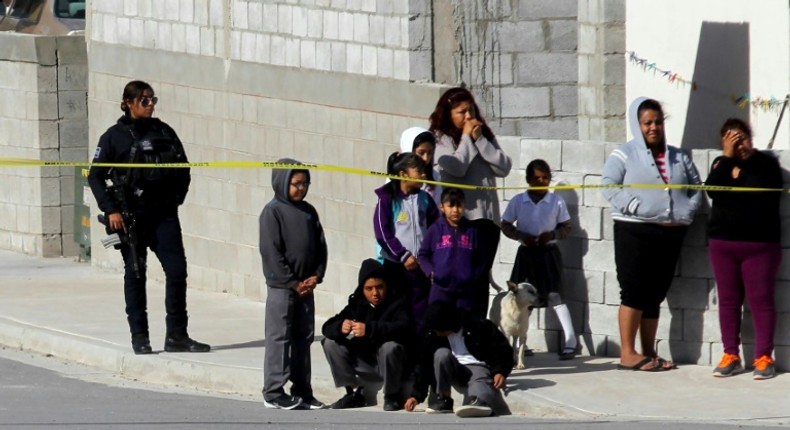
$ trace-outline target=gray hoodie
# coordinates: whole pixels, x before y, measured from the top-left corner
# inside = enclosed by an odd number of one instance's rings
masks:
[[[601,191],[611,205],[612,219],[622,221],[688,225],[692,223],[695,214],[701,203],[702,195],[700,191],[681,188],[606,188]],[[632,102],[628,114],[629,125],[634,138],[630,141],[620,146],[611,153],[603,167],[601,184],[605,185],[634,184],[664,184],[663,180],[650,150],[644,140],[637,117],[639,105],[648,98],[640,97]],[[668,184],[686,184],[699,185],[701,181],[696,168],[687,153],[673,146],[666,145],[666,167],[668,178]]]
[[[298,282],[315,275],[321,283],[326,270],[328,254],[324,233],[315,208],[304,200],[300,202],[292,202],[288,196],[291,176],[298,170],[288,169],[273,169],[271,181],[275,196],[263,209],[259,218],[259,246],[262,259],[263,270],[267,286],[274,288],[293,288]],[[280,159],[277,163],[302,164],[292,159]],[[305,170],[308,183],[310,179],[309,171]]]

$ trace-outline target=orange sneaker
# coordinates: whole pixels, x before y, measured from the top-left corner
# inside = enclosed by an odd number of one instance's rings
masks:
[[[775,375],[775,368],[774,361],[771,357],[767,355],[763,355],[755,360],[753,364],[754,368],[753,375],[753,380],[761,380],[773,378]]]
[[[727,377],[736,375],[743,372],[744,368],[738,355],[731,354],[725,353],[717,367],[714,369],[713,376],[718,377]]]

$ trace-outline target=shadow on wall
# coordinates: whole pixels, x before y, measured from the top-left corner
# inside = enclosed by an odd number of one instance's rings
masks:
[[[591,356],[606,356],[606,351],[596,347],[592,337],[589,321],[589,290],[587,280],[584,274],[582,261],[588,250],[588,234],[580,225],[579,211],[580,197],[576,190],[559,190],[555,192],[565,201],[571,219],[572,229],[570,237],[558,244],[561,250],[564,268],[563,279],[560,291],[563,302],[567,305],[570,311],[575,333],[580,346]],[[552,319],[551,326],[547,320],[547,327],[557,327],[558,331],[554,332],[558,349],[563,347],[561,326],[554,312],[544,312],[546,320]],[[550,344],[549,331],[546,330],[547,344]],[[564,182],[560,182],[556,185],[568,185]]]
[[[730,101],[731,96],[739,96],[749,92],[750,72],[749,23],[736,23],[702,22],[693,79],[697,86],[697,91],[691,91],[681,147],[688,149],[719,149],[718,130],[726,118],[734,117],[749,121],[749,107],[742,109]]]

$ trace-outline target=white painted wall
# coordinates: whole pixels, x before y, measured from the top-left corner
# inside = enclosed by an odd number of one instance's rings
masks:
[[[790,92],[790,31],[789,6],[786,0],[745,1],[741,0],[667,0],[659,2],[628,2],[626,6],[626,51],[635,51],[639,56],[655,62],[658,67],[675,71],[690,81],[695,73],[698,55],[703,56],[698,50],[703,23],[717,23],[744,24],[748,26],[748,58],[723,58],[712,61],[717,65],[742,65],[748,61],[748,86],[753,96],[782,98]],[[628,103],[640,94],[662,101],[666,112],[670,117],[667,123],[667,137],[671,143],[697,148],[704,147],[698,142],[688,142],[686,122],[689,103],[692,97],[690,86],[679,86],[668,82],[663,78],[626,61],[626,95]],[[764,148],[771,137],[779,114],[751,108],[750,120],[755,132],[755,146]],[[790,114],[786,114],[773,148],[790,148]],[[699,94],[705,101],[733,105],[725,94]],[[699,127],[707,127],[706,133],[696,133],[707,136],[712,126],[700,121]],[[715,132],[707,147],[718,142]],[[715,118],[716,132],[723,121]],[[700,93],[708,82],[700,82]],[[709,82],[715,86],[718,82]]]

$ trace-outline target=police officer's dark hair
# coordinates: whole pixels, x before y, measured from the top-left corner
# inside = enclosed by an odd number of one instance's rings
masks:
[[[153,92],[153,87],[149,84],[143,81],[137,80],[128,82],[124,88],[124,89],[120,106],[126,117],[130,116],[130,111],[127,103],[140,97],[143,95],[144,91],[149,89]]]
[[[419,173],[424,173],[426,168],[425,164],[421,158],[414,153],[408,152],[398,153],[400,152],[394,152],[389,157],[387,163],[387,174],[389,175],[398,176],[402,171],[406,171],[413,168],[418,170]],[[400,186],[400,181],[396,179],[390,179],[394,189]]]
[[[529,181],[534,175],[536,170],[540,170],[549,175],[551,175],[551,170],[548,164],[545,160],[539,159],[535,159],[528,164],[526,168],[526,179]]]
[[[457,188],[443,188],[440,200],[442,204],[447,204],[452,207],[460,206],[464,206],[465,197],[464,193],[461,189]]]

